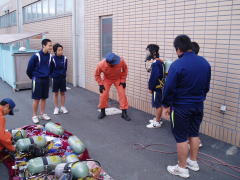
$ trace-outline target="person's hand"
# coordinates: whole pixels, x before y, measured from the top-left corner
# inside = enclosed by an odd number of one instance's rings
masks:
[[[126,83],[125,82],[121,82],[119,85],[119,86],[122,85],[125,90],[126,87]]]
[[[149,93],[152,94],[153,94],[153,91],[149,89]]]
[[[163,107],[162,114],[162,118],[168,120],[170,120],[170,107]]]
[[[158,59],[162,62],[163,62],[165,61],[161,58]]]
[[[104,85],[99,85],[99,92],[102,93],[103,93],[103,92],[105,89]]]

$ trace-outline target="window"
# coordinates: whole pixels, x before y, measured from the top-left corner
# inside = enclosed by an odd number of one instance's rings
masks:
[[[37,17],[38,19],[42,18],[42,6],[41,1],[40,1],[36,3],[37,5]]]
[[[48,15],[48,0],[43,0],[42,3],[43,17],[47,17]]]
[[[14,11],[12,12],[2,16],[0,16],[0,28],[10,27],[11,26],[15,26],[16,24],[16,11]]]
[[[51,16],[55,16],[55,0],[49,0],[49,15]]]
[[[64,12],[64,0],[56,0],[57,5],[56,3],[57,10],[57,14],[63,14]]]
[[[65,3],[65,11],[68,12],[72,12],[73,4],[73,0],[66,0]]]
[[[29,6],[27,7],[27,11],[26,20],[28,21],[32,19],[32,11],[31,6]]]
[[[101,20],[101,56],[103,59],[107,53],[112,52],[112,17],[101,17],[100,22]]]
[[[35,3],[33,4],[32,5],[32,19],[37,19],[37,4]]]
[[[9,26],[17,25],[16,24],[16,15],[15,17],[16,14],[17,13],[13,12],[9,14]]]
[[[31,4],[24,7],[23,8],[23,19],[24,23],[27,23],[33,21],[37,19],[40,20],[44,18],[53,17],[57,15],[63,15],[67,13],[71,13],[72,12],[73,0],[40,0],[36,2]]]

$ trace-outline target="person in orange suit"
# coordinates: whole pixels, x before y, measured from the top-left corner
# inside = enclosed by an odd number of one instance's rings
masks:
[[[95,78],[99,85],[100,97],[100,101],[98,106],[101,110],[101,111],[98,117],[100,119],[104,118],[106,116],[105,109],[108,105],[109,91],[113,83],[116,88],[118,93],[120,108],[122,110],[122,114],[121,117],[127,121],[131,121],[131,118],[127,115],[128,103],[125,90],[126,90],[126,80],[128,72],[128,68],[126,63],[122,57],[121,58],[117,55],[113,53],[109,53],[105,56],[107,57],[98,63],[95,73]],[[103,74],[103,77],[101,77],[101,74]]]
[[[10,170],[11,168],[14,164],[9,153],[10,150],[10,152],[14,152],[16,151],[15,147],[12,143],[12,137],[11,133],[6,130],[5,126],[6,122],[5,115],[13,115],[13,110],[15,106],[15,104],[13,100],[9,98],[4,98],[0,103],[0,162],[2,162],[6,165],[9,170],[9,180],[13,179],[11,178],[14,174],[14,171]]]

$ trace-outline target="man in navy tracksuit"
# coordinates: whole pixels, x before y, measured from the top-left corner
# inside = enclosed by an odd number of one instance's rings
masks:
[[[148,86],[149,91],[152,95],[152,107],[155,108],[156,108],[156,116],[154,119],[150,120],[149,119],[149,124],[145,127],[150,128],[157,128],[161,127],[162,123],[161,119],[162,113],[162,90],[164,82],[163,80],[164,76],[164,67],[163,60],[159,58],[159,46],[155,44],[149,44],[146,49],[149,53],[148,54],[147,60],[149,59],[154,60],[151,66],[151,74],[149,79]]]
[[[30,79],[32,79],[32,89],[33,109],[33,113],[32,120],[34,123],[38,123],[40,118],[41,119],[46,120],[50,120],[51,118],[45,113],[46,99],[48,98],[49,92],[49,77],[51,68],[51,64],[52,58],[50,52],[51,54],[52,48],[52,44],[51,40],[47,39],[43,39],[42,42],[42,50],[32,56],[29,61],[27,69],[27,74]],[[40,104],[40,115],[39,117],[37,113],[38,111],[39,102]]]
[[[53,70],[51,76],[53,79],[53,88],[52,90],[54,94],[54,106],[55,104],[54,113],[55,115],[60,113],[61,112],[65,114],[66,113],[68,113],[68,111],[65,106],[65,100],[66,84],[66,80],[67,64],[67,60],[66,56],[63,56],[63,46],[58,43],[57,43],[53,46],[53,50],[55,54],[55,55],[53,58]],[[58,104],[58,96],[60,90],[61,100],[61,106],[59,109]]]
[[[189,177],[189,172],[187,168],[198,172],[199,168],[197,161],[197,157],[199,146],[199,136],[198,138],[199,129],[203,116],[203,104],[210,87],[211,72],[211,68],[207,60],[200,56],[197,56],[192,50],[191,41],[189,37],[185,35],[178,35],[174,41],[174,46],[179,57],[170,67],[163,91],[163,117],[170,118],[171,122],[172,132],[177,143],[178,160],[178,164],[174,166],[168,166],[167,169],[171,174],[177,175],[185,178]],[[190,156],[188,159],[188,152],[189,150],[187,141],[189,140],[190,146]]]

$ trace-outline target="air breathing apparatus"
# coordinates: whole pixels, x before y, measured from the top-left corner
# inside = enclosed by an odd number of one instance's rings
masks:
[[[96,162],[99,166],[100,168],[101,166],[101,164],[97,161],[90,159],[89,159],[85,161],[79,161],[67,163],[62,163],[57,165],[55,169],[55,176],[61,180],[69,180],[76,179],[80,178],[93,177],[89,172],[89,169],[87,163],[88,161],[92,161]]]
[[[45,124],[46,131],[50,132],[56,135],[63,135],[64,131],[64,129],[62,128],[63,127],[57,124],[52,122],[49,122]]]
[[[76,136],[71,136],[68,138],[68,142],[70,146],[74,153],[79,154],[83,153],[85,149],[85,146],[80,139]]]
[[[27,136],[27,134],[25,130],[21,129],[13,129],[8,131],[12,134],[12,137],[15,142],[20,139],[26,138]]]
[[[47,156],[45,157],[39,157],[29,160],[29,162],[27,164],[27,169],[29,173],[33,175],[36,174],[41,173],[47,170],[49,171],[54,170],[57,165],[63,162],[60,156]]]
[[[38,147],[40,147],[40,148],[45,146],[47,143],[47,142],[44,136],[34,136],[30,138],[19,139],[16,143],[16,147],[18,151],[24,152],[29,151],[31,145],[34,144]]]
[[[146,49],[147,51],[145,62],[145,67],[147,71],[147,72],[151,72],[152,65],[155,61],[156,58],[159,58],[159,46],[155,44],[149,44]],[[169,61],[164,61],[164,65],[163,69],[164,67],[163,73],[164,71],[164,76],[167,76],[168,72],[169,69],[171,64],[172,64],[172,61],[168,60]]]

